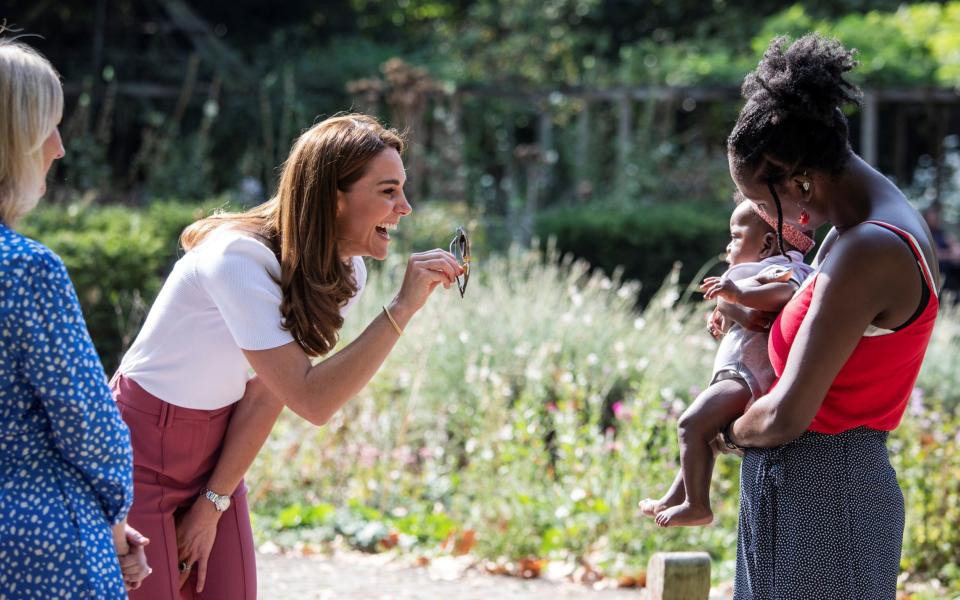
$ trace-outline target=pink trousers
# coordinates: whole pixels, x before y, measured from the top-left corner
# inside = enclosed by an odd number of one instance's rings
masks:
[[[134,502],[127,522],[151,540],[145,552],[153,573],[145,579],[140,589],[130,593],[131,600],[240,600],[255,599],[257,590],[254,546],[244,482],[232,493],[232,505],[220,518],[215,542],[209,557],[205,587],[202,593],[195,593],[197,572],[195,565],[183,588],[179,587],[177,539],[175,527],[179,518],[204,490],[208,479],[217,462],[234,405],[211,411],[183,408],[168,403],[148,393],[134,381],[118,373],[110,384],[123,419],[130,429],[134,459]]]

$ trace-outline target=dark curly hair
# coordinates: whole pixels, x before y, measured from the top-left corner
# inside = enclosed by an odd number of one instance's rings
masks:
[[[846,50],[838,40],[826,38],[817,33],[810,33],[798,39],[787,47],[788,39],[781,36],[772,40],[756,70],[747,75],[742,86],[742,94],[746,102],[727,141],[728,152],[736,170],[754,175],[760,180],[774,184],[805,168],[823,169],[835,175],[842,170],[850,154],[847,120],[841,109],[848,104],[860,105],[860,89],[844,79],[844,75],[858,64],[854,57],[855,51]]]

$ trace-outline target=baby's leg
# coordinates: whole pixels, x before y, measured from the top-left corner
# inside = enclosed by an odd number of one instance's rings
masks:
[[[709,444],[724,426],[742,413],[752,394],[745,382],[739,379],[726,379],[717,382],[708,387],[681,416],[678,426],[680,446],[681,468],[686,498],[683,503],[660,512],[656,518],[658,524],[664,527],[702,525],[711,522],[713,517],[709,502],[709,490],[715,456]]]
[[[638,504],[640,511],[645,515],[653,517],[667,509],[681,504],[686,499],[686,493],[683,478],[683,470],[678,470],[675,478],[665,494],[660,499],[648,498],[640,501]],[[711,451],[715,454],[717,453],[711,446]]]
[[[666,494],[659,499],[647,498],[639,502],[640,511],[644,514],[653,517],[664,510],[677,505],[684,501],[686,496],[684,487],[682,471],[678,470],[677,474]]]

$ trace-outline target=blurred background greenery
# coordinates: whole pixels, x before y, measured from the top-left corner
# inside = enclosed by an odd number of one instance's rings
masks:
[[[280,165],[297,133],[318,119],[347,109],[371,112],[410,136],[408,194],[416,210],[399,231],[393,259],[379,266],[343,338],[349,341],[394,291],[403,252],[446,244],[456,224],[472,230],[478,267],[466,300],[445,296],[418,318],[373,384],[322,430],[285,416],[251,475],[258,536],[285,547],[339,539],[369,551],[400,547],[426,552],[472,551],[493,561],[556,558],[618,574],[635,573],[654,549],[707,548],[717,560],[719,577],[728,577],[735,539],[737,461],[723,459],[715,481],[718,525],[696,530],[660,532],[635,515],[636,500],[664,489],[676,466],[675,417],[707,381],[715,345],[701,327],[705,310],[688,285],[713,268],[726,242],[731,190],[723,144],[740,106],[738,87],[772,37],[820,30],[859,50],[861,65],[853,77],[866,90],[864,108],[850,112],[853,147],[898,183],[919,207],[939,207],[951,233],[960,214],[960,2],[713,0],[709,2],[596,0],[350,0],[263,2],[252,0],[7,0],[0,14],[53,62],[62,74],[67,99],[62,130],[68,154],[53,167],[48,195],[22,228],[62,254],[73,277],[101,358],[110,371],[132,340],[179,250],[176,236],[186,224],[218,208],[241,209],[270,197]],[[945,310],[908,416],[890,444],[910,508],[903,564],[907,578],[937,579],[960,591],[960,475],[956,309]]]

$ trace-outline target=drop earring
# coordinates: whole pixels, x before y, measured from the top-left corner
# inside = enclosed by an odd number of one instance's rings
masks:
[[[798,204],[798,208],[800,208],[800,214],[798,218],[798,222],[800,226],[805,226],[809,223],[810,217],[806,210]],[[801,187],[804,192],[809,192],[811,188],[811,183],[809,179],[806,179],[802,182]],[[806,172],[804,172],[804,177],[806,177]]]

